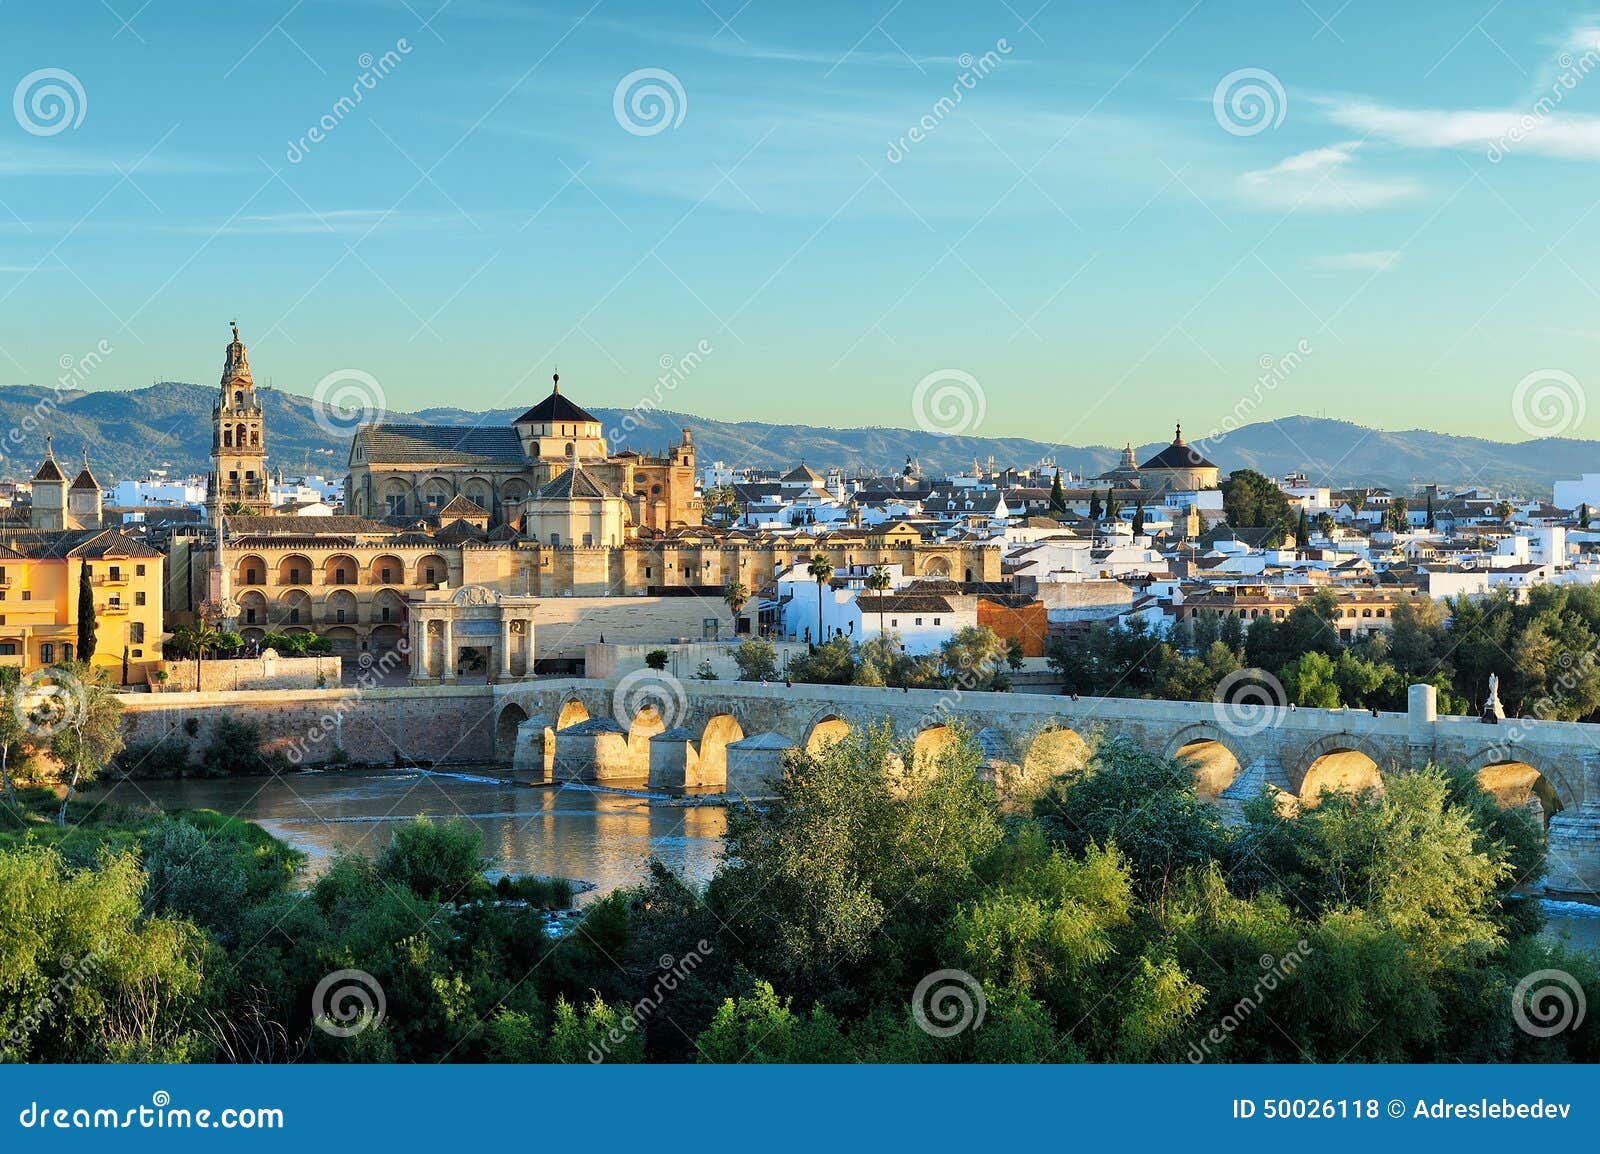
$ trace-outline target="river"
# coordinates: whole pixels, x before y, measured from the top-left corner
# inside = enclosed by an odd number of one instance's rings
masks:
[[[306,772],[276,777],[122,782],[110,788],[109,799],[120,804],[155,804],[163,808],[208,808],[252,821],[308,855],[307,873],[317,876],[340,848],[376,854],[388,841],[396,825],[421,814],[436,819],[463,817],[480,831],[491,872],[565,877],[593,884],[599,894],[643,880],[652,854],[688,880],[701,884],[712,875],[721,854],[726,812],[718,806],[687,806],[659,798],[594,790],[577,785],[539,789],[513,785],[490,769],[455,772],[401,771]]]
[[[535,789],[508,783],[501,768],[463,769],[451,772],[385,770],[313,771],[273,778],[191,779],[119,783],[108,792],[111,800],[126,804],[153,803],[164,808],[208,808],[253,821],[308,855],[307,873],[319,875],[339,848],[375,854],[387,843],[396,824],[420,815],[441,819],[460,816],[480,829],[491,872],[565,877],[594,885],[596,895],[643,880],[652,854],[695,885],[705,882],[717,868],[726,824],[725,810],[717,806],[687,806],[664,798],[590,789],[579,784]],[[1600,907],[1548,900],[1546,908],[1551,936],[1566,934],[1574,946],[1600,953]]]

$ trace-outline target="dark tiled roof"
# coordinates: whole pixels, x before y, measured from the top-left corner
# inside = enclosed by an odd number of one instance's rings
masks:
[[[363,460],[369,464],[437,463],[444,464],[492,465],[522,464],[526,462],[520,439],[514,429],[506,427],[473,427],[383,424],[360,427],[355,436]]]
[[[580,467],[574,467],[566,470],[538,490],[534,496],[541,499],[600,498],[614,495]]]
[[[512,424],[548,424],[560,422],[577,423],[598,423],[598,419],[560,393],[558,386],[550,395],[517,418]]]
[[[53,457],[47,457],[40,466],[33,478],[34,481],[65,481],[65,477],[56,463]]]
[[[97,490],[101,487],[86,465],[71,483],[70,489],[74,491],[91,490]]]
[[[1216,468],[1214,464],[1206,459],[1197,449],[1178,438],[1173,443],[1139,466],[1139,470],[1160,469],[1177,469]]]
[[[441,509],[438,515],[441,525],[454,518],[483,517],[488,515],[486,510],[469,498],[463,495],[457,495]]]
[[[857,607],[863,614],[931,612],[951,612],[951,606],[944,597],[935,595],[903,595],[863,596],[858,598]]]
[[[391,535],[397,531],[396,526],[385,522],[352,515],[315,516],[250,514],[226,517],[226,525],[233,533],[243,536],[274,537],[282,536],[311,537],[365,535]]]

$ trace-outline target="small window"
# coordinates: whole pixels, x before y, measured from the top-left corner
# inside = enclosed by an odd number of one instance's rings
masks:
[[[550,536],[550,543],[552,547],[559,547],[560,543],[560,534],[552,532]]]
[[[249,624],[254,624],[257,620],[257,610],[253,607],[246,607],[246,622]]]
[[[120,566],[112,565],[109,574],[111,580],[116,581],[121,579],[121,573]]]
[[[135,658],[139,658],[143,656],[142,649],[133,649],[131,656]]]
[[[921,626],[923,623],[923,619],[920,617],[916,617],[914,621],[915,626]]]
[[[135,606],[145,606],[146,604],[147,594],[143,591],[135,591]]]
[[[346,619],[346,610],[342,608],[336,610],[336,619],[337,623],[345,623]]]
[[[24,590],[22,593],[22,601],[31,601],[31,590]]]
[[[389,622],[391,619],[391,608],[388,606],[383,606],[380,611],[380,620],[383,622]]]
[[[142,577],[146,575],[146,566],[143,564],[137,564],[135,570],[136,576]],[[0,573],[0,577],[3,577],[3,573]]]
[[[941,624],[941,619],[937,617],[933,619],[933,623],[936,627]]]
[[[137,644],[142,644],[145,639],[145,623],[136,621],[129,624],[129,642]]]
[[[55,658],[55,648],[53,643],[46,642],[40,644],[40,659],[42,663],[48,664],[53,662]]]
[[[290,609],[288,617],[289,623],[298,625],[300,617],[298,606]]]
[[[890,620],[891,627],[898,628],[898,619],[896,618]]]
[[[424,583],[436,583],[436,570],[430,566],[424,570]]]

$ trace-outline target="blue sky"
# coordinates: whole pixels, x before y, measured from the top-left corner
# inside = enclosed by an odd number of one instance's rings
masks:
[[[662,406],[715,416],[851,425],[928,425],[1081,444],[1154,441],[1180,419],[1189,431],[1300,412],[1520,440],[1534,431],[1600,437],[1582,389],[1599,377],[1600,15],[1551,4],[1238,3],[841,3],[450,0],[272,0],[229,8],[168,0],[0,7],[0,70],[18,113],[0,124],[0,382],[51,383],[64,360],[107,344],[87,386],[120,389],[160,379],[214,381],[231,317],[238,316],[259,379],[303,394],[340,369],[370,374],[391,409],[532,404],[556,367],[581,402],[625,406],[658,394],[663,363],[707,348]],[[646,69],[668,99],[665,123],[632,112],[620,82]],[[1217,100],[1219,82],[1238,72],[1267,102],[1264,122]],[[31,108],[24,79],[46,68],[31,87],[63,86],[67,122]],[[1559,412],[1528,415],[1530,375],[1551,385]]]

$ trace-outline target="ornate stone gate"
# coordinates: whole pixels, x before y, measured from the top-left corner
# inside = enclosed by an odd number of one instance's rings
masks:
[[[535,598],[503,595],[485,586],[471,585],[452,590],[433,590],[409,594],[407,599],[411,651],[414,656],[411,684],[455,684],[460,678],[465,650],[480,650],[484,656],[483,678],[491,684],[533,676]]]

